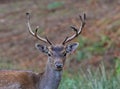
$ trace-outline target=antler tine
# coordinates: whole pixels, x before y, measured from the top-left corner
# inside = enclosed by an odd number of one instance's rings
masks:
[[[31,35],[32,35],[38,39],[46,43],[49,43],[51,45],[53,44],[49,41],[47,37],[45,38],[41,38],[43,37],[38,36],[37,31],[38,33],[39,26],[36,27],[35,32],[35,33],[32,31],[30,23],[30,13],[26,13],[27,19],[27,23],[28,29]]]
[[[53,44],[47,39],[49,38],[45,37],[47,41],[51,46]]]
[[[65,45],[65,43],[66,43],[72,40],[78,36],[79,35],[81,35],[79,34],[83,31],[82,30],[86,23],[85,21],[86,19],[86,14],[84,12],[83,18],[81,15],[79,16],[81,21],[81,25],[79,29],[75,28],[77,27],[71,26],[72,30],[74,30],[76,33],[70,37],[66,37],[62,44]]]

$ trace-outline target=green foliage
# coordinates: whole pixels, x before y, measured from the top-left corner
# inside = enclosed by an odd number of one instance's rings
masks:
[[[86,56],[85,51],[77,51],[76,55],[75,56],[77,61],[80,61],[86,58]]]
[[[89,43],[89,41],[87,41],[87,38],[80,36],[79,41],[78,39],[79,44],[79,48],[77,49],[79,49],[74,57],[75,57],[77,61],[79,61],[88,57],[86,56],[89,55],[89,54],[90,53],[86,52],[86,45],[90,44]]]
[[[116,73],[119,74],[120,74],[120,58],[116,58]]]
[[[120,84],[120,75],[114,76],[112,76],[112,72],[107,73],[107,72],[102,64],[101,67],[95,71],[91,69],[88,69],[87,72],[80,71],[77,73],[72,73],[72,74],[68,72],[65,72],[63,76],[64,76],[61,82],[59,89],[119,89],[120,87],[119,82]]]
[[[88,38],[82,37],[81,37],[78,39],[79,43],[79,50],[78,50],[76,55],[75,58],[79,61],[83,59],[87,59],[91,57],[92,55],[97,54],[102,55],[105,51],[105,50],[111,46],[111,42],[109,37],[104,35],[101,35],[99,40],[93,42],[92,40],[88,40]]]
[[[80,82],[77,81],[76,76],[70,76],[72,75],[67,72],[65,72],[62,79],[61,84],[59,89],[78,89],[79,84],[78,86],[78,83]]]
[[[53,2],[49,4],[48,4],[47,8],[48,10],[52,10],[62,7],[64,4],[64,2],[59,2],[61,1],[57,2],[59,1],[55,1]]]
[[[111,39],[107,36],[103,35],[99,38],[101,39],[97,41],[92,43],[91,45],[86,48],[87,50],[88,51],[94,53],[100,54],[104,52],[105,51],[107,47],[104,45],[109,44],[109,40]]]
[[[0,70],[4,70],[5,68],[5,70],[9,69],[7,70],[12,69],[17,69],[19,67],[13,63],[15,62],[11,62],[13,61],[9,58],[10,59],[6,58],[0,58]]]

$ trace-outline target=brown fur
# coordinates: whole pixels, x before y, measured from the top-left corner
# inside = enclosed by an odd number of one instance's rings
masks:
[[[10,71],[6,70],[8,71],[0,71],[0,87],[5,87],[13,84],[17,84],[15,83],[19,84],[20,89],[26,89],[27,86],[27,89],[36,89],[36,87],[35,87],[37,82],[39,78],[39,75],[35,73],[31,72],[19,71]]]

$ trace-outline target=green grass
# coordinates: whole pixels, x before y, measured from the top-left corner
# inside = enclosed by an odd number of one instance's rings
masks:
[[[50,10],[56,9],[64,6],[64,2],[62,2],[58,1],[60,2],[56,1],[54,2],[53,2],[49,4],[48,3],[47,9]]]
[[[0,57],[0,70],[4,70],[15,69],[20,69],[20,65],[19,67],[17,63],[16,65],[15,62],[10,58],[6,58]]]
[[[117,75],[118,74],[120,74],[120,57],[116,57],[115,60],[116,58],[116,64],[115,62],[116,65],[115,66]]]
[[[59,87],[59,89],[120,89],[120,75],[113,76],[112,70],[111,72],[110,70],[108,74],[107,72],[104,67],[105,66],[101,66],[100,69],[98,69],[95,71],[91,69],[88,69],[86,73],[84,72],[82,72],[82,70],[77,73],[74,73],[64,72],[63,77],[61,83]]]
[[[85,59],[89,59],[94,55],[101,55],[102,56],[106,51],[108,49],[112,46],[113,46],[114,42],[113,44],[109,37],[105,35],[101,35],[98,40],[94,41],[93,41],[89,39],[88,41],[88,38],[81,36],[80,36],[78,40],[79,44],[79,47],[77,51],[75,56],[73,57],[76,58],[77,61],[80,61]]]

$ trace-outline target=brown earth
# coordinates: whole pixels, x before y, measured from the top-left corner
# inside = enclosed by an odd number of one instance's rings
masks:
[[[34,44],[38,42],[42,43],[30,35],[27,29],[26,22],[26,18],[25,13],[27,12],[31,12],[31,22],[33,30],[38,24],[40,27],[40,35],[44,37],[45,36],[47,35],[51,41],[55,43],[59,43],[63,41],[63,40],[67,35],[71,35],[74,33],[70,30],[69,26],[72,25],[76,25],[77,27],[81,24],[80,23],[78,15],[83,13],[84,11],[87,15],[87,23],[81,35],[89,40],[91,40],[94,42],[98,40],[103,35],[107,35],[110,39],[111,42],[114,46],[109,47],[103,54],[99,55],[93,54],[91,58],[84,61],[78,63],[74,60],[71,61],[75,62],[71,64],[74,68],[74,65],[85,65],[92,64],[96,66],[102,59],[106,60],[108,65],[111,65],[111,61],[116,57],[120,57],[120,5],[120,1],[118,0],[97,0],[99,1],[91,0],[86,1],[82,0],[67,0],[63,1],[64,5],[58,8],[52,9],[47,8],[47,5],[53,2],[52,0],[44,0],[40,1],[36,0],[19,0],[21,1],[13,0],[1,0],[0,3],[0,57],[3,59],[9,59],[13,61],[16,61],[17,65],[23,66],[23,68],[28,68],[32,69],[34,67],[39,67],[43,68],[44,65],[46,61],[46,56],[40,53],[35,49]],[[105,45],[106,47],[107,43],[107,41]],[[79,38],[75,40],[77,41]]]

